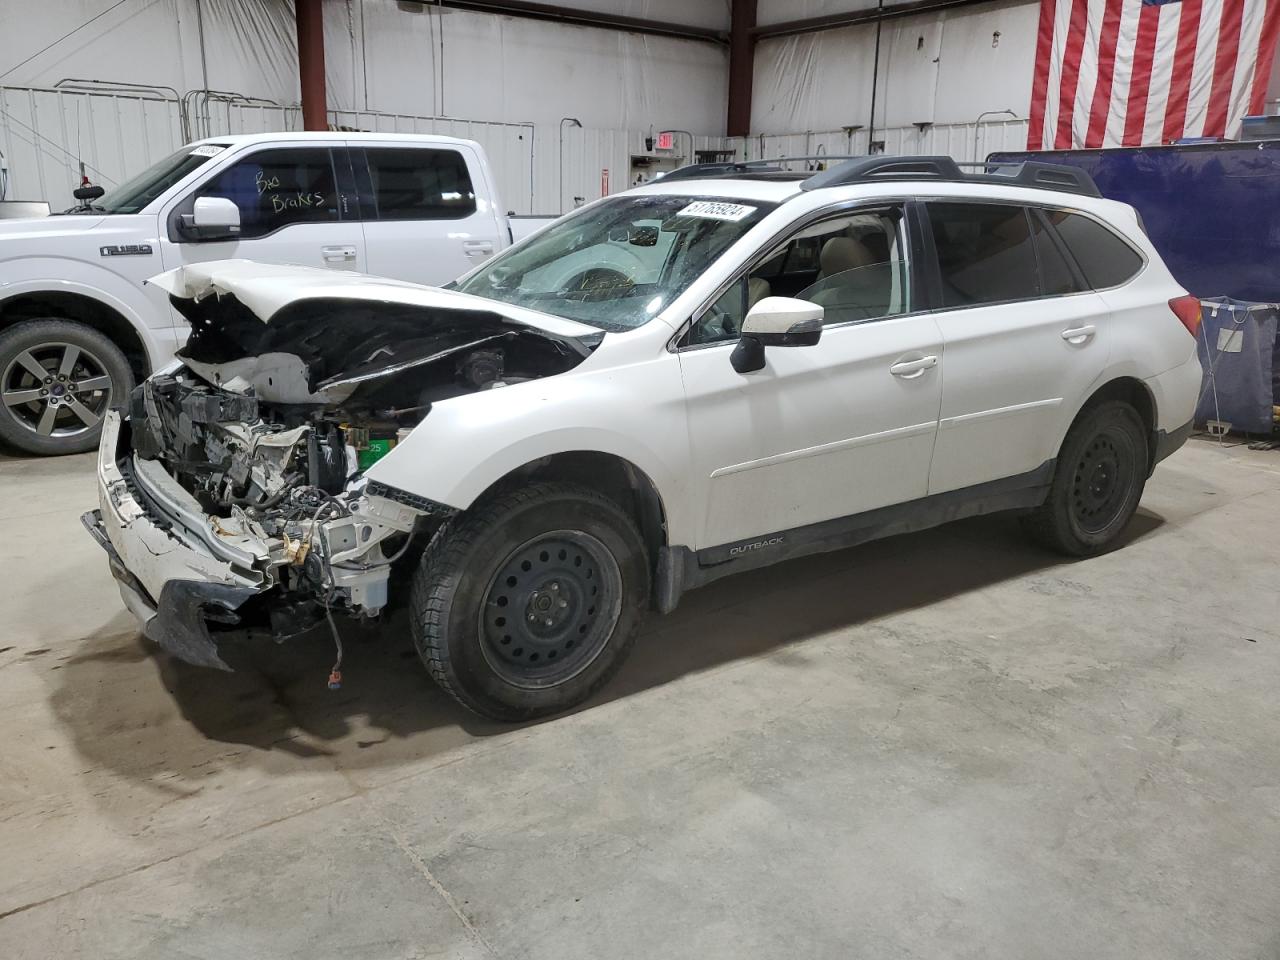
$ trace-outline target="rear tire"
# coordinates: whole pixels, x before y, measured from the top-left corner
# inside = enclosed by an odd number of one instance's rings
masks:
[[[451,521],[434,538],[421,558],[412,589],[412,624],[415,647],[434,680],[460,703],[482,716],[505,721],[526,720],[561,712],[586,701],[618,671],[632,645],[646,611],[649,592],[649,565],[643,541],[632,519],[612,500],[586,487],[560,482],[534,484],[499,496]]]
[[[1086,556],[1102,552],[1115,543],[1138,507],[1149,470],[1149,453],[1143,420],[1132,406],[1120,401],[1107,401],[1083,412],[1069,431],[1058,456],[1050,492],[1044,504],[1022,519],[1032,537],[1051,549],[1072,556]]]
[[[0,439],[24,452],[40,455],[60,455],[84,452],[97,447],[103,416],[111,406],[123,403],[133,388],[133,376],[126,357],[111,340],[97,330],[72,321],[48,318],[20,322],[0,332]]]

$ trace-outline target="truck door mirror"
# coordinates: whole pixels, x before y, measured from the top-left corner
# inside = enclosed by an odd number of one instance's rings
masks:
[[[232,200],[221,197],[200,197],[195,200],[192,213],[183,215],[181,219],[184,233],[192,240],[221,240],[238,238],[241,226],[239,209]]]

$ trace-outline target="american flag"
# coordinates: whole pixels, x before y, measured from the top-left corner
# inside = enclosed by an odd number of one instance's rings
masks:
[[[1028,144],[1028,150],[1152,145],[1189,137],[1235,137],[1244,116],[1263,113],[1280,24],[1280,0],[1041,0]]]

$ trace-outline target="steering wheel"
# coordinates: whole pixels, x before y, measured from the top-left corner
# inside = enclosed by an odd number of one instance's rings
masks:
[[[561,295],[567,296],[580,295],[581,300],[599,299],[630,291],[635,285],[634,279],[619,270],[602,267],[595,267],[586,270],[570,279],[560,290]]]

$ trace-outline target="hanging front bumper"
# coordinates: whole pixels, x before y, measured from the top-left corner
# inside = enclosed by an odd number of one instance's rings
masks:
[[[250,598],[271,589],[272,581],[263,569],[269,556],[265,545],[244,537],[222,538],[196,504],[183,502],[186,495],[176,484],[166,488],[134,471],[131,450],[121,449],[122,420],[118,411],[107,412],[98,458],[99,508],[82,515],[82,524],[108,554],[109,567],[118,584],[124,605],[135,615],[149,638],[182,660],[201,666],[230,669],[218,653],[207,624],[236,625],[238,608]]]

